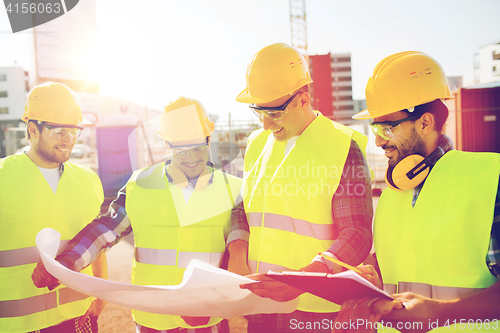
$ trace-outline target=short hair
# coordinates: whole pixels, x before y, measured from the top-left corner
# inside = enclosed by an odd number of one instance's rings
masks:
[[[446,105],[439,99],[434,100],[434,101],[416,106],[414,111],[411,114],[408,110],[403,110],[409,115],[418,115],[422,116],[425,113],[431,113],[434,117],[436,125],[436,129],[439,133],[443,133],[443,128],[449,114],[449,111]]]
[[[27,124],[26,129],[26,134],[25,139],[28,140],[30,139],[29,127],[29,123],[34,123],[36,126],[39,132],[41,133],[43,129],[43,125],[38,123],[38,121],[36,120],[32,120],[30,119]]]

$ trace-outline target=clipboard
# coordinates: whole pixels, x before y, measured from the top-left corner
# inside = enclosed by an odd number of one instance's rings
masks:
[[[269,271],[266,276],[327,300],[340,305],[350,298],[361,298],[365,297],[374,298],[380,298],[394,300],[391,296],[354,272],[352,271],[347,271],[335,274],[322,273],[316,272],[301,272],[291,271],[275,272]]]

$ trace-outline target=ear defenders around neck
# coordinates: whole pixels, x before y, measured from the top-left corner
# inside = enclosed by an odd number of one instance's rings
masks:
[[[188,179],[182,170],[175,164],[171,163],[166,168],[167,173],[171,177],[174,184],[180,187],[187,187],[188,183]],[[211,173],[209,167],[205,166],[202,172],[196,181],[195,190],[203,190],[208,184],[211,178]]]
[[[413,189],[424,181],[430,172],[430,167],[435,164],[440,157],[444,155],[442,148],[438,147],[430,155],[425,158],[423,156],[415,154],[407,156],[403,159],[393,168],[387,168],[385,180],[388,187],[396,191],[404,191]]]

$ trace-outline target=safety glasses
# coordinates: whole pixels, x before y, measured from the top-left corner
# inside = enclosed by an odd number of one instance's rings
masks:
[[[204,151],[208,149],[209,143],[209,137],[206,137],[206,138],[205,142],[201,144],[197,144],[181,145],[177,146],[173,145],[167,141],[165,141],[168,145],[172,153],[172,154],[177,155],[184,157],[186,157],[189,153],[190,152],[196,155],[197,154]]]
[[[76,139],[80,138],[82,134],[83,128],[77,127],[65,127],[50,125],[47,124],[42,122],[41,125],[45,127],[47,130],[47,132],[51,138],[54,138],[60,140],[67,138],[69,135],[72,139]]]
[[[379,136],[386,140],[388,140],[401,133],[402,133],[402,128],[400,124],[404,122],[417,119],[421,117],[421,115],[410,115],[409,117],[394,121],[378,122],[373,122],[369,124],[375,136]]]
[[[280,120],[284,118],[288,113],[287,107],[300,92],[296,92],[290,99],[286,101],[283,105],[275,107],[261,107],[254,104],[250,104],[249,106],[259,119],[263,121],[264,116],[273,121]]]

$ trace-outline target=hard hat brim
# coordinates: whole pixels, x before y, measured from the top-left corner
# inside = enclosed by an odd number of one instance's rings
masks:
[[[270,101],[265,101],[261,99],[254,97],[250,96],[247,91],[247,89],[245,89],[237,96],[236,101],[238,102],[250,104],[261,103],[266,103]]]
[[[84,119],[78,124],[83,126],[88,125],[93,125],[93,123],[88,120]]]
[[[368,109],[365,109],[365,110],[358,113],[352,116],[352,119],[373,119],[374,117],[369,113]]]

